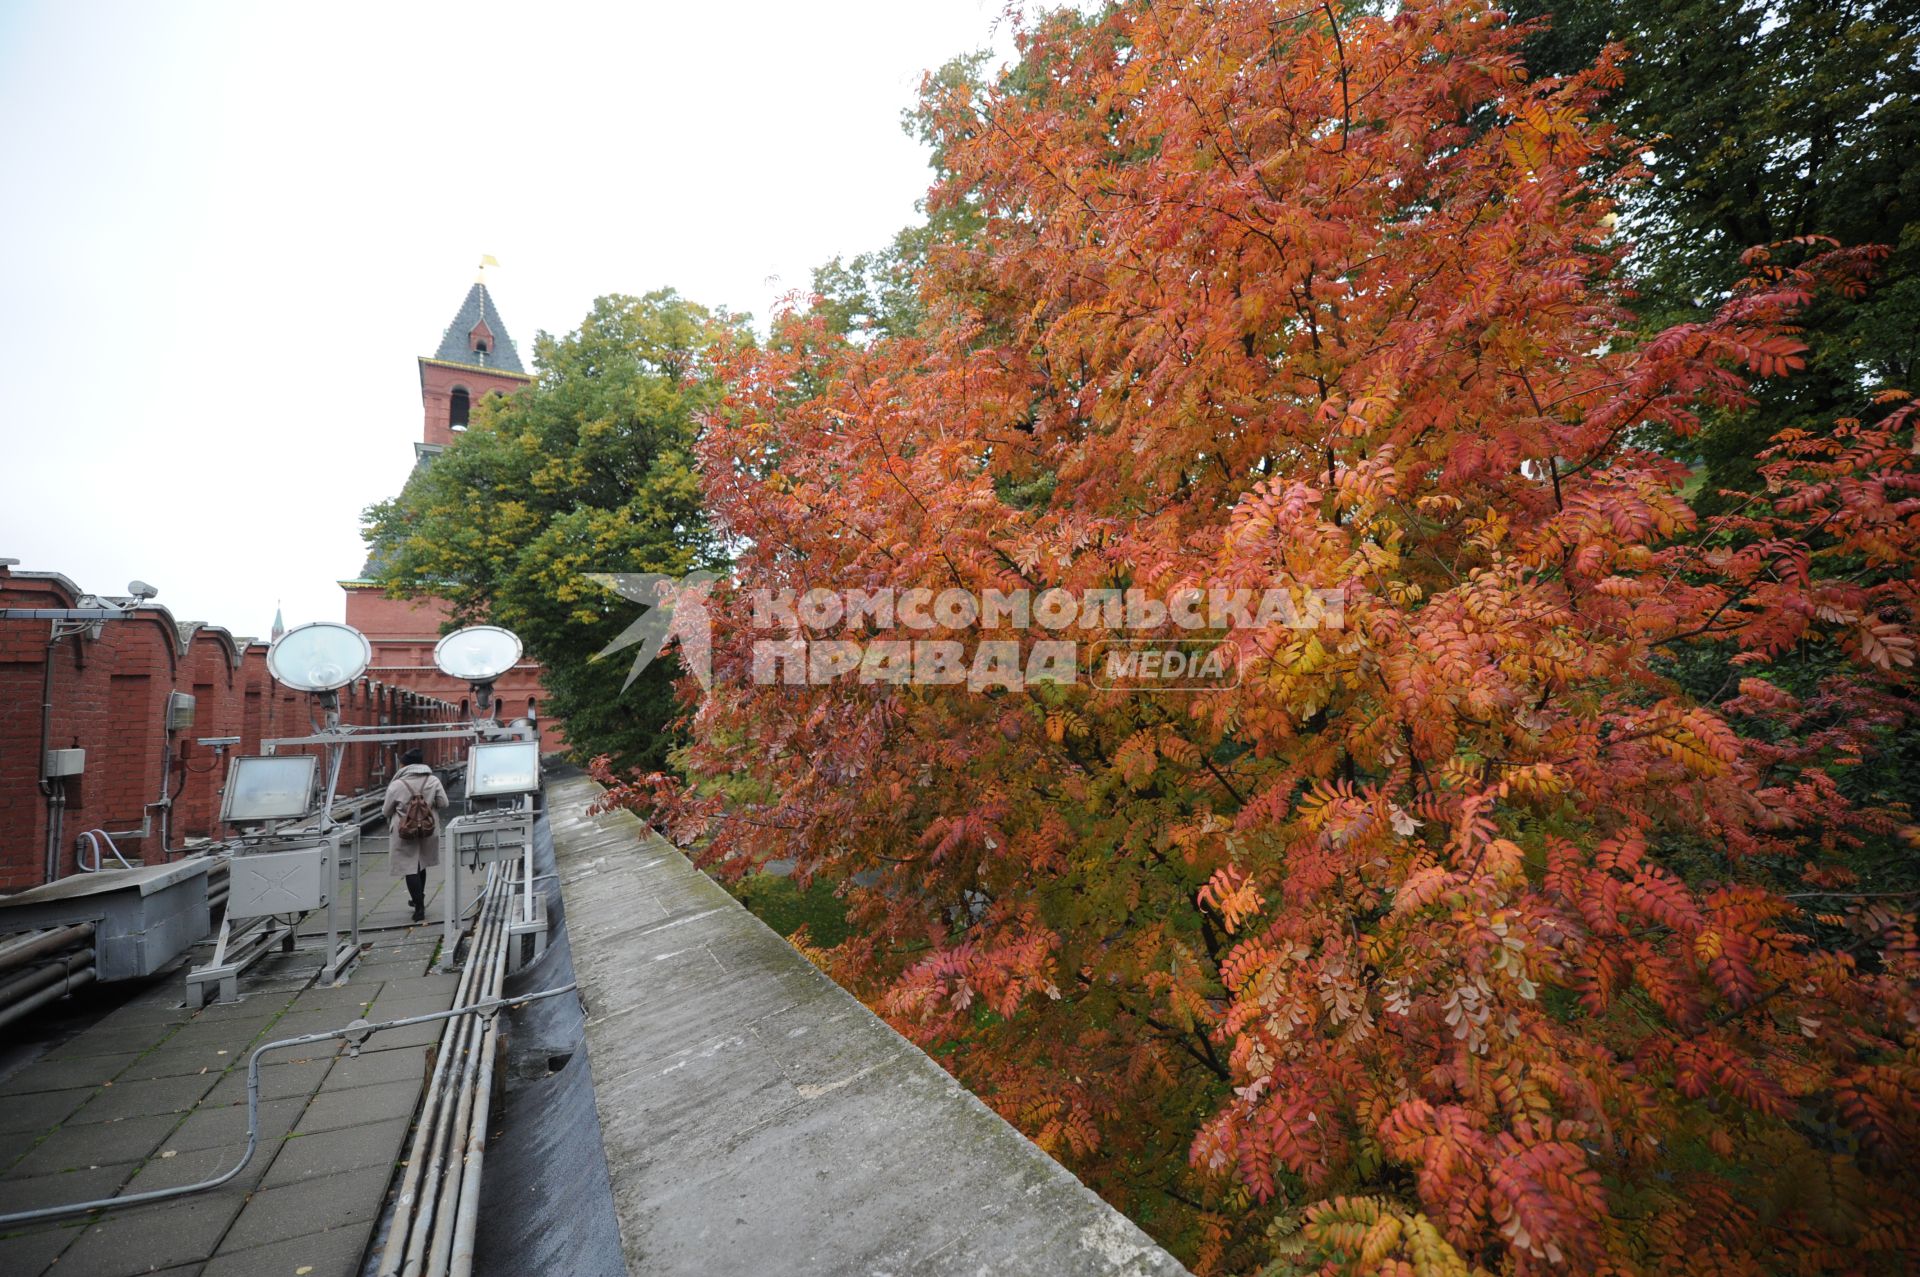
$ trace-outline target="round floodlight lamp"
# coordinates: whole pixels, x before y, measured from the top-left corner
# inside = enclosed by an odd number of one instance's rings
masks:
[[[523,649],[519,638],[510,631],[496,626],[481,625],[464,628],[444,636],[435,647],[434,661],[439,670],[450,677],[474,684],[488,683],[510,670],[520,659]]]
[[[367,669],[372,655],[370,643],[357,629],[341,623],[312,622],[289,629],[272,644],[267,655],[268,668],[275,679],[294,690],[316,693],[332,691],[355,680]]]

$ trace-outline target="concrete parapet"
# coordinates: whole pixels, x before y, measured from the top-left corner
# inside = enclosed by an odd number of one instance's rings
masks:
[[[587,815],[601,789],[588,779],[571,777],[548,785],[548,808],[577,974],[588,1012],[586,1036],[606,1157],[628,1267],[646,1274],[1046,1274],[1183,1274],[1180,1263],[785,942],[629,813]]]

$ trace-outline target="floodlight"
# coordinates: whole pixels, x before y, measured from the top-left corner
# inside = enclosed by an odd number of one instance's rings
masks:
[[[272,644],[267,655],[269,670],[279,682],[296,690],[317,693],[331,691],[350,683],[367,669],[372,655],[369,642],[359,631],[348,625],[329,622],[312,622],[289,629]]]
[[[482,625],[463,628],[440,639],[434,651],[434,662],[441,672],[453,678],[476,684],[489,683],[512,668],[519,660],[523,650],[521,642],[511,631],[495,626]]]
[[[511,741],[490,743],[476,743],[469,752],[466,791],[467,798],[508,796],[536,791],[539,784],[539,743],[535,741]]]
[[[240,756],[234,759],[227,778],[221,818],[224,823],[237,824],[296,818],[309,814],[319,759],[313,755]]]

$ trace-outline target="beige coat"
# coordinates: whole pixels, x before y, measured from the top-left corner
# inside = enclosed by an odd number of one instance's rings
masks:
[[[435,809],[445,809],[449,804],[449,798],[439,777],[425,764],[415,764],[403,768],[389,784],[384,798],[383,809],[390,834],[389,870],[392,875],[401,876],[439,865],[439,830],[423,840],[402,840],[397,833],[397,813],[415,793],[424,793]]]

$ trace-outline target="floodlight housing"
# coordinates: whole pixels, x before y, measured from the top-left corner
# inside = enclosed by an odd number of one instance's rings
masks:
[[[157,588],[143,581],[137,579],[129,582],[127,589],[129,594],[136,599],[145,600],[156,597],[159,592]]]
[[[370,643],[358,630],[345,624],[330,622],[312,622],[289,629],[272,644],[267,655],[269,670],[279,682],[295,690],[318,693],[331,691],[351,683],[367,669],[372,655]]]
[[[313,755],[236,756],[228,773],[220,820],[230,824],[245,824],[303,817],[312,811],[319,758]]]
[[[470,749],[465,793],[468,798],[509,796],[534,792],[539,787],[539,741],[507,741],[475,744]]]
[[[436,667],[445,675],[474,684],[489,683],[512,668],[519,661],[523,651],[522,643],[513,632],[498,626],[478,625],[463,628],[445,636],[435,645],[434,658]]]

